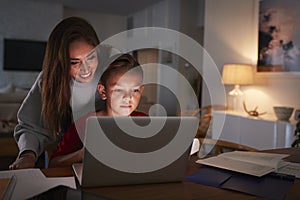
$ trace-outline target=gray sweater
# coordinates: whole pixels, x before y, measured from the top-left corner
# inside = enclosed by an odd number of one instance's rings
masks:
[[[19,148],[19,154],[26,150],[30,150],[36,153],[37,157],[43,152],[45,147],[49,144],[55,141],[53,137],[49,132],[44,126],[41,115],[42,104],[41,91],[41,86],[42,72],[41,72],[32,87],[27,96],[24,100],[18,112],[18,124],[15,129],[14,136],[18,144]],[[72,95],[71,101],[70,103],[72,107],[73,117],[74,120],[94,110],[95,110],[95,92],[96,94],[96,101],[98,102],[100,98],[96,91],[96,82],[86,83],[80,83],[73,81],[70,84]]]

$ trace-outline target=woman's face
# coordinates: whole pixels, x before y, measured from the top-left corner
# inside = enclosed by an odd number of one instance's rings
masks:
[[[79,82],[81,82],[85,83],[90,81],[93,79],[96,69],[98,65],[98,61],[97,54],[94,48],[96,48],[85,41],[83,40],[77,40],[79,41],[72,42],[69,47],[70,63],[70,74],[72,78]]]
[[[106,104],[107,112],[108,116],[129,116],[137,107],[139,103],[144,87],[142,84],[142,79],[140,74],[134,73],[126,73],[118,73],[111,77],[107,79],[106,86],[99,84],[98,86],[98,90],[102,98],[106,100]]]

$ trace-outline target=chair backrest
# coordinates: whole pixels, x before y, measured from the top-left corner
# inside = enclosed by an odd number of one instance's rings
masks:
[[[183,116],[195,116],[199,117],[199,123],[197,132],[195,135],[196,138],[205,138],[211,124],[212,114],[212,110],[226,110],[227,108],[226,106],[222,105],[208,105],[208,106],[197,108],[199,109],[191,110],[185,110],[183,111],[178,115]]]
[[[217,140],[206,137],[210,128],[210,126],[212,122],[212,111],[215,110],[227,110],[227,107],[223,105],[210,105],[194,110],[185,110],[180,113],[181,116],[195,116],[199,117],[199,123],[197,132],[194,137],[199,139],[200,146],[210,145],[214,146],[214,147],[211,152],[208,153],[211,155],[215,155],[228,151],[236,150],[245,151],[259,151],[256,149],[251,147],[236,143],[228,141],[221,140]]]

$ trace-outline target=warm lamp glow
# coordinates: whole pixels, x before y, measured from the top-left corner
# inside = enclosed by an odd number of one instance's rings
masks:
[[[236,85],[235,86],[233,90],[229,92],[229,95],[238,98],[243,95],[243,92],[240,90],[239,85],[245,85],[252,84],[253,82],[253,68],[251,65],[241,64],[226,64],[223,66],[222,79],[224,84],[232,85]],[[239,101],[238,103],[238,99],[235,99],[233,104],[236,104],[232,106],[234,107],[238,107],[240,103]]]
[[[222,79],[224,84],[245,85],[254,83],[253,82],[253,68],[251,65],[239,64],[226,64],[223,66]]]

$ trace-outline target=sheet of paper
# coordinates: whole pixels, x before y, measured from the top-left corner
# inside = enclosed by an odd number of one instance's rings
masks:
[[[54,186],[52,187],[50,188],[52,188],[58,185],[64,185],[74,189],[76,189],[76,185],[74,177],[73,176],[71,177],[56,177],[46,178],[47,184],[52,185]]]
[[[190,154],[191,155],[199,151],[200,145],[200,143],[198,139],[196,138],[194,138],[193,141]]]
[[[290,156],[287,154],[282,154],[268,153],[258,152],[238,151],[232,151],[234,152],[229,152],[218,155],[221,157],[224,157],[232,159],[237,160],[254,163],[261,165],[269,166],[272,167],[277,168],[278,165],[280,161],[284,158]]]
[[[239,172],[256,176],[262,176],[270,172],[275,171],[275,169],[271,167],[260,165],[255,164],[253,163],[249,163],[238,160],[232,160],[224,157],[216,156],[215,157],[211,157],[206,159],[200,159],[196,161],[198,163],[211,166],[217,167],[233,171]]]
[[[69,187],[76,188],[75,180],[74,177],[62,177],[48,178],[44,176],[40,169],[23,169],[19,170],[0,171],[0,177],[4,177],[12,175],[16,175],[16,184],[11,199],[12,200],[26,199],[46,191],[56,186],[61,185],[65,185]]]
[[[288,164],[283,167],[278,169],[276,172],[284,174],[292,175],[296,177],[296,178],[300,178],[300,163],[297,163],[287,162],[285,163]]]

